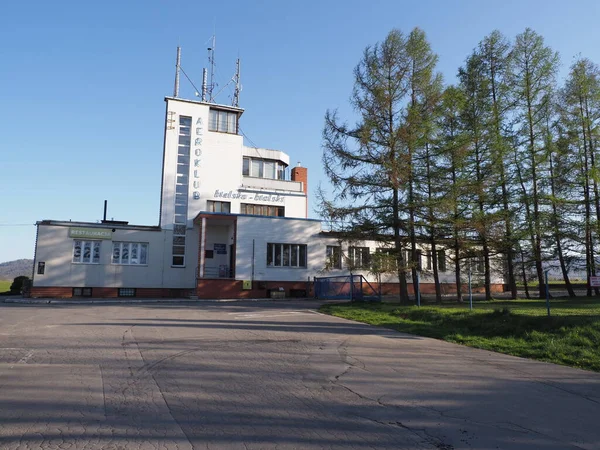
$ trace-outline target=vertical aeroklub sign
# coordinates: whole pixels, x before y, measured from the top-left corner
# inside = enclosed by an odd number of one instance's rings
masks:
[[[194,150],[193,173],[193,199],[196,200],[200,199],[200,194],[198,190],[200,187],[200,180],[199,172],[201,165],[202,148],[203,136],[203,122],[202,118],[198,118],[196,124],[196,131],[195,133],[196,137],[194,143]]]

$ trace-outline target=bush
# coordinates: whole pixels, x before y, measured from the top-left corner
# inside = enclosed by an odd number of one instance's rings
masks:
[[[23,286],[29,282],[29,277],[25,276],[18,276],[14,278],[13,282],[10,287],[10,291],[13,293],[21,293]]]

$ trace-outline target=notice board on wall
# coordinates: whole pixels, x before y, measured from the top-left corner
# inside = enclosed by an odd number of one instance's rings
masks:
[[[220,243],[215,243],[214,246],[214,250],[216,254],[227,254],[226,244]]]

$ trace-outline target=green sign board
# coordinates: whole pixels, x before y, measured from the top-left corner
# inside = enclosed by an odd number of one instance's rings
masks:
[[[84,239],[112,239],[112,229],[94,228],[79,228],[73,227],[69,229],[69,237],[73,238]]]

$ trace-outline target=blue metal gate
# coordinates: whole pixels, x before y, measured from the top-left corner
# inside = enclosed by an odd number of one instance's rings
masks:
[[[345,299],[353,301],[381,301],[381,296],[365,278],[363,275],[355,275],[352,274],[344,276],[318,277],[314,278],[315,297],[319,299]]]

